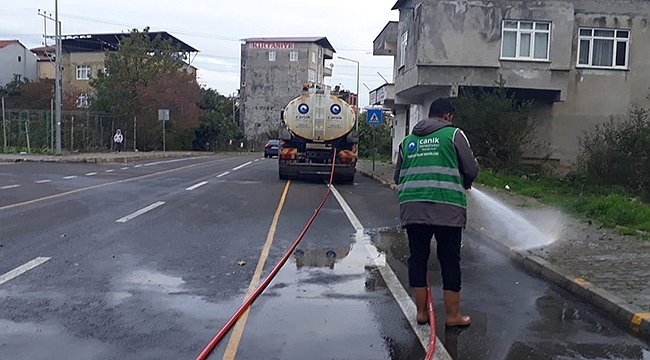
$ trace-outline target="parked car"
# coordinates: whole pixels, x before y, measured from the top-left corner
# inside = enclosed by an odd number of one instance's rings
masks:
[[[279,140],[269,140],[266,144],[264,150],[264,157],[266,158],[276,156],[278,156],[279,150]]]

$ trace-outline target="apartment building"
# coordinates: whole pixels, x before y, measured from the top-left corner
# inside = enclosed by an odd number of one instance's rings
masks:
[[[37,80],[38,74],[37,57],[18,40],[0,40],[0,86],[4,86],[9,83],[15,80],[19,81],[30,80],[32,81]]]
[[[542,120],[538,132],[538,141],[543,147],[541,154],[563,163],[572,163],[578,154],[580,137],[598,123],[606,121],[611,115],[624,116],[632,104],[646,104],[650,81],[650,37],[647,30],[650,17],[650,1],[644,0],[502,0],[496,1],[428,0],[399,0],[392,8],[400,12],[399,21],[387,24],[374,41],[374,55],[394,57],[394,84],[387,84],[375,90],[375,103],[392,108],[396,114],[394,145],[394,158],[399,143],[419,119],[425,117],[431,101],[440,96],[456,96],[463,87],[493,87],[500,75],[505,79],[507,88],[514,90],[518,98],[536,100],[535,116]]]
[[[89,95],[92,90],[90,83],[91,78],[95,77],[99,71],[103,71],[105,66],[105,52],[117,50],[120,42],[123,37],[129,36],[129,33],[110,33],[106,34],[92,34],[64,35],[61,40],[62,46],[62,85],[64,89],[73,89],[80,94],[77,103],[78,107],[88,107]],[[198,50],[166,32],[148,32],[149,36],[152,40],[158,36],[165,40],[169,39],[173,45],[177,45],[182,53],[196,53]],[[196,68],[188,64],[187,71],[196,76]]]
[[[320,86],[324,85],[324,78],[332,75],[332,69],[325,66],[325,60],[332,59],[334,54],[335,50],[326,37],[273,37],[269,38],[248,38],[242,40],[241,50],[240,117],[240,127],[244,132],[247,138],[255,144],[266,140],[266,135],[269,130],[275,130],[279,129],[281,110],[294,98],[301,95],[303,84],[308,83]]]

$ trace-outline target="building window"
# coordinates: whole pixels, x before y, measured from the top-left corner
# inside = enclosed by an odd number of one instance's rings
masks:
[[[90,78],[91,70],[90,66],[83,65],[79,65],[76,69],[76,79],[79,80],[89,80]]]
[[[289,57],[290,61],[294,62],[298,61],[298,51],[291,51]]]
[[[269,51],[268,55],[269,59],[269,61],[276,61],[276,51]]]
[[[315,82],[317,81],[317,77],[316,72],[315,70],[310,68],[309,70],[308,68],[308,81],[311,82]]]
[[[586,28],[579,28],[578,67],[613,68],[624,69],[628,69],[629,47],[629,40],[630,34],[628,30],[602,29]]]
[[[316,59],[316,53],[314,52],[310,53],[312,54],[312,63],[316,63],[317,62]]]
[[[408,31],[406,31],[402,34],[401,38],[400,47],[400,60],[399,64],[400,67],[405,66],[406,60],[406,50],[408,42]]]
[[[530,60],[549,60],[550,34],[551,23],[547,22],[505,20],[503,21],[501,59]]]
[[[89,106],[89,99],[88,94],[84,93],[81,93],[77,99],[76,104],[78,108],[88,108]]]
[[[20,56],[18,56],[18,62],[21,62],[22,61],[22,57]]]

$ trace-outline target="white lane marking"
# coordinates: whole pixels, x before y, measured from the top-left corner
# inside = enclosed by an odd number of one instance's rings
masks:
[[[253,160],[256,162],[257,162],[260,160],[258,159]]]
[[[135,165],[134,168],[138,168],[142,167],[142,165]]]
[[[246,166],[251,164],[252,162],[250,161],[246,163],[236,167],[231,170],[235,171],[238,170]]]
[[[220,178],[225,176],[231,173],[228,171],[227,171],[223,173],[218,175],[217,178]]]
[[[0,285],[1,285],[34,268],[42,264],[51,259],[50,257],[38,257],[0,276]]]
[[[89,176],[93,176],[99,174],[96,172],[89,172],[91,173],[87,173],[84,175]]]
[[[185,158],[169,160],[153,162],[151,163],[144,164],[144,166],[149,166],[167,163],[171,163],[175,162],[184,161],[195,159],[205,158],[203,157],[191,157],[189,158]]]
[[[356,231],[355,238],[356,242],[365,246],[369,253],[369,257],[372,261],[373,265],[378,268],[384,281],[396,300],[420,341],[424,349],[428,349],[430,337],[428,328],[417,325],[415,317],[416,307],[413,301],[390,266],[386,263],[385,254],[380,254],[372,242],[370,236],[365,233],[363,226],[350,207],[336,188],[332,184],[331,191],[337,200]],[[436,346],[434,355],[434,359],[440,359],[451,360],[452,358],[443,346]],[[437,338],[437,344],[442,344],[439,338]]]
[[[110,173],[114,172],[114,169],[109,169],[105,171],[106,173]]]
[[[355,229],[356,231],[363,230],[363,226],[352,210],[337,189],[332,184],[331,190],[337,200],[347,216],[349,220]]]
[[[129,167],[123,167],[119,170],[125,170],[129,169]],[[108,173],[108,170],[107,171]]]
[[[205,181],[204,181],[187,188],[186,189],[187,191],[191,191],[207,184],[209,182]]]
[[[139,216],[156,208],[165,204],[165,202],[161,201],[155,203],[135,212],[117,220],[115,221],[118,223],[126,223],[126,222],[131,220],[138,216]]]
[[[48,183],[52,181],[53,180],[45,179],[47,180],[43,180],[35,181],[35,183],[39,184]]]
[[[67,176],[62,178],[67,180],[68,179],[72,179],[78,177],[76,176]]]
[[[14,188],[20,187],[22,185],[10,185],[6,186],[0,187],[0,190],[2,190]]]

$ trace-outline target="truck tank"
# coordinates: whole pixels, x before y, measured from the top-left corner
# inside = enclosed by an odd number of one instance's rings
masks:
[[[303,178],[314,176],[323,177],[330,174],[333,158],[335,162],[334,181],[341,182],[353,182],[356,170],[358,134],[355,130],[356,122],[356,115],[354,109],[350,105],[333,93],[322,90],[311,90],[305,89],[304,93],[287,104],[282,114],[282,126],[280,130],[279,173],[280,179]]]

